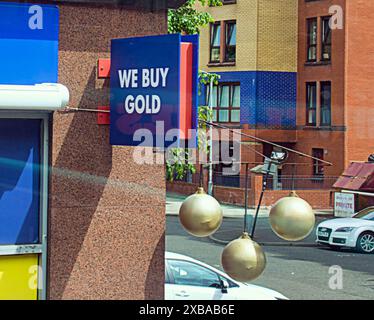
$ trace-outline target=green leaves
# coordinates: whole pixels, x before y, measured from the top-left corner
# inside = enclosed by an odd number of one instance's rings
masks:
[[[191,152],[187,149],[175,148],[168,151],[169,152],[168,159],[166,162],[166,178],[168,181],[172,181],[175,179],[180,180],[184,178],[188,173],[195,173],[196,169],[193,163],[190,158],[191,158]]]
[[[168,33],[199,34],[201,28],[215,21],[209,13],[198,11],[195,6],[197,1],[203,6],[222,6],[221,0],[188,0],[184,5],[177,9],[168,11]],[[166,166],[166,176],[167,180],[172,181],[175,179],[182,180],[187,174],[196,172],[195,164],[196,160],[192,158],[192,149],[175,148],[168,151]],[[200,121],[198,133],[198,146],[199,150],[208,153],[209,149],[209,145],[207,141],[207,124]],[[219,75],[200,71],[199,74],[199,95],[201,95],[201,87],[204,85],[209,85],[212,79],[214,84],[218,84]],[[211,121],[212,117],[212,112],[208,106],[200,106],[198,110],[198,118],[205,121]]]
[[[209,5],[210,6],[218,6],[222,5],[221,0],[188,0],[184,5],[177,9],[172,9],[168,11],[168,32],[171,33],[196,34],[200,34],[200,29],[205,26],[214,21],[212,17],[209,13],[205,12],[198,11],[195,7],[196,1],[200,2],[203,6]]]

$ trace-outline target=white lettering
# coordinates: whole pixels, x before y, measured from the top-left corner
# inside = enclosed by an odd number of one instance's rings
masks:
[[[167,84],[166,80],[169,70],[169,68],[160,68],[160,71],[162,79],[162,87],[166,87],[166,82]]]
[[[135,109],[138,114],[140,114],[144,113],[144,110],[145,108],[149,103],[146,103],[145,98],[142,96],[140,95],[136,97],[135,102]],[[146,97],[146,98],[148,102],[149,102],[149,96]],[[147,111],[146,113],[148,113]]]
[[[132,114],[134,111],[134,97],[132,95],[128,95],[125,100],[124,106],[125,110],[128,114]]]
[[[119,79],[120,83],[120,87],[122,88],[126,87],[127,89],[130,85],[130,81],[131,83],[131,87],[133,88],[137,88],[138,84],[137,82],[138,80],[138,70],[136,69],[130,69],[128,70],[118,70]]]
[[[151,114],[156,114],[160,112],[161,106],[161,101],[160,97],[156,95],[151,95],[153,96],[147,95],[145,96],[139,95],[135,97],[132,95],[128,95],[125,99],[124,104],[124,108],[126,112],[126,113],[130,114],[134,113],[134,111],[139,114],[144,114],[142,113]]]
[[[150,84],[149,71],[148,69],[143,69],[142,72],[142,87],[145,88],[149,87]]]
[[[152,68],[150,69],[151,79],[151,85],[154,89],[155,88],[159,86],[159,70],[157,67],[156,69]]]

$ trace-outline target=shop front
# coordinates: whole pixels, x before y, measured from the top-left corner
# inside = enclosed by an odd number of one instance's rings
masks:
[[[0,57],[3,65],[0,75],[0,299],[46,299],[47,242],[50,129],[51,114],[67,105],[69,98],[69,91],[65,86],[57,84],[58,70],[58,8],[50,6],[34,7],[29,5],[2,3],[0,7]],[[38,26],[38,8],[44,11],[43,26]]]
[[[334,209],[335,216],[340,217],[351,217],[355,213],[366,208],[374,205],[374,162],[352,162],[339,178],[333,186],[336,190],[335,194]]]

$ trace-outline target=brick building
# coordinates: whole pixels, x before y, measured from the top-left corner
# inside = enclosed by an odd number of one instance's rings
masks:
[[[335,164],[331,167],[325,167],[324,175],[340,175],[351,161],[366,161],[374,148],[374,135],[372,131],[374,110],[371,105],[374,97],[374,93],[370,88],[374,78],[374,74],[372,70],[374,46],[368,39],[372,36],[371,26],[374,15],[372,2],[356,0],[350,1],[337,1],[322,0],[318,1],[299,1],[299,41],[298,64],[298,89],[297,112],[298,140],[295,146],[298,150],[318,155]],[[343,23],[340,29],[338,23],[336,29],[330,30],[328,24],[332,14],[335,22],[339,18]]]
[[[286,1],[258,0],[238,1],[223,1],[223,6],[206,9],[216,21],[201,32],[200,67],[206,71],[217,73],[221,76],[220,83],[213,93],[218,97],[213,103],[216,107],[215,121],[234,128],[240,128],[244,132],[331,162],[333,166],[321,166],[314,160],[290,154],[286,164],[282,166],[271,180],[270,188],[279,190],[268,192],[264,203],[269,205],[288,189],[297,189],[299,194],[316,207],[330,207],[330,188],[350,161],[365,161],[374,148],[373,117],[374,109],[370,107],[374,92],[370,88],[374,75],[372,70],[374,46],[369,39],[372,34],[370,27],[374,12],[371,2],[356,0],[349,1],[341,0],[290,0]],[[214,190],[221,195],[223,201],[243,203],[243,191],[237,188],[243,186],[243,177],[222,178]],[[268,157],[273,149],[272,145],[248,142],[242,137],[241,162],[262,162],[262,157],[256,156],[245,144],[251,145]],[[256,187],[259,177],[251,176],[250,204],[255,205],[258,193]],[[169,190],[184,189],[177,182]],[[226,91],[230,99],[227,105]],[[333,28],[328,27],[332,19]]]

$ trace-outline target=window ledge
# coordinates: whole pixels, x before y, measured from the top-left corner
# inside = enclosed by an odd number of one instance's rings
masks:
[[[242,124],[238,123],[221,122],[215,122],[217,121],[213,122],[218,125],[223,125],[221,126],[229,127],[231,129],[240,129],[242,128]],[[216,128],[220,129],[219,127]]]
[[[308,61],[303,65],[308,66],[322,66],[331,65],[331,61],[319,61],[315,62],[311,61]]]
[[[218,62],[211,62],[206,65],[209,67],[224,67],[235,66],[236,64],[236,62],[222,62],[224,63]]]
[[[332,130],[332,126],[318,126],[306,125],[302,127],[302,129],[309,130]]]

